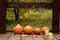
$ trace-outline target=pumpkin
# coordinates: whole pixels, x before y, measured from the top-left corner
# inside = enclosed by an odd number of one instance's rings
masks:
[[[49,29],[48,27],[44,27],[43,26],[42,31],[44,34],[46,30],[50,30]]]
[[[20,24],[19,24],[17,24],[13,29],[14,33],[20,34],[21,32],[22,34],[23,28]]]
[[[39,28],[35,28],[34,30],[34,34],[39,35],[41,33],[41,29]]]
[[[28,34],[31,34],[33,31],[33,27],[31,26],[27,26],[24,28],[24,32]]]

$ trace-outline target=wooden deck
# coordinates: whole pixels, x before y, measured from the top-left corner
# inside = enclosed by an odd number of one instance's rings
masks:
[[[22,35],[18,35],[11,32],[7,32],[6,34],[0,34],[0,40],[44,40],[43,36],[45,35],[33,35],[35,34],[28,35],[24,34]],[[60,34],[54,34],[54,39],[52,40],[60,40],[59,37],[60,39]]]

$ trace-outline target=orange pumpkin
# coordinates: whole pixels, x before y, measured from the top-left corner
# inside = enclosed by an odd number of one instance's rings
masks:
[[[39,28],[35,28],[34,30],[34,34],[39,35],[41,33],[41,29]]]
[[[50,30],[49,29],[48,27],[44,27],[43,26],[42,31],[44,34],[46,30]]]
[[[31,34],[33,31],[33,27],[31,26],[27,26],[24,28],[24,32],[28,34]]]
[[[22,34],[23,28],[20,24],[19,24],[17,24],[13,29],[14,33],[20,34],[21,32]]]

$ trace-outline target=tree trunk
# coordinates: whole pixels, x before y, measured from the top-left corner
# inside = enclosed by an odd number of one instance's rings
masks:
[[[19,8],[14,8],[15,20],[18,21],[19,17]]]
[[[19,8],[14,8],[15,20],[18,21],[19,17]],[[16,2],[19,2],[19,0],[16,0]],[[11,1],[14,2],[14,0]]]

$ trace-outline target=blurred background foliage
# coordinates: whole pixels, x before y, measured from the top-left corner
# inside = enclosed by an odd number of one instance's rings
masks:
[[[34,27],[39,27],[42,28],[43,26],[46,26],[49,27],[50,29],[52,29],[52,12],[53,12],[52,9],[47,9],[47,8],[18,8],[18,9],[17,8],[7,8],[7,11],[6,11],[6,30],[13,30],[13,28],[17,23],[21,24],[22,26],[25,27],[26,25],[30,25]],[[47,3],[52,3],[53,2],[53,0],[7,0],[7,2],[47,2]],[[18,19],[17,21],[16,19]],[[16,10],[14,11],[14,10]],[[18,15],[17,14],[18,14]],[[17,16],[16,15],[17,15]],[[18,17],[17,16],[18,16]],[[16,18],[17,17],[17,18]]]
[[[22,25],[24,28],[26,25],[30,25],[34,27],[38,27],[43,28],[41,27],[46,26],[50,28],[51,30],[52,28],[52,11],[53,13],[52,9],[40,8],[19,8],[19,18],[17,22],[15,19],[14,8],[7,8],[6,17],[6,29],[8,30],[12,30],[14,26],[18,23]]]
[[[49,2],[50,3],[54,1],[52,0],[7,0],[7,2],[13,2],[11,1],[16,2],[18,1],[19,2]]]

